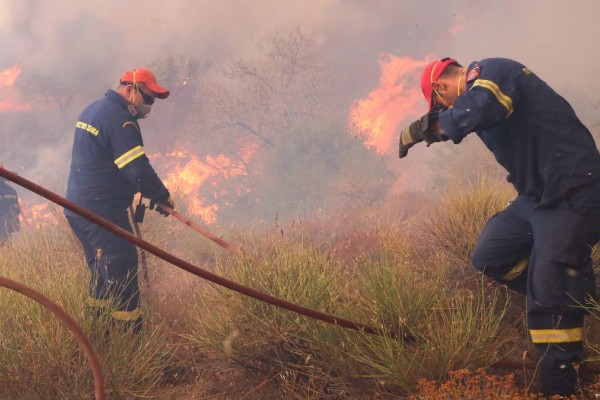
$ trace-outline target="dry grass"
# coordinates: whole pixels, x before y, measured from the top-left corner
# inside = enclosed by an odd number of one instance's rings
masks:
[[[502,184],[483,178],[451,187],[442,200],[426,208],[415,198],[410,198],[415,210],[404,208],[386,219],[372,209],[350,224],[347,216],[335,221],[302,222],[258,228],[227,238],[244,251],[242,256],[231,256],[206,239],[173,220],[150,213],[142,226],[144,237],[183,258],[244,285],[311,308],[384,329],[389,335],[377,336],[344,329],[288,312],[203,281],[149,255],[150,281],[142,285],[147,328],[138,346],[127,333],[103,342],[104,321],[93,323],[82,312],[88,278],[80,249],[63,220],[55,227],[28,227],[7,246],[0,248],[0,274],[34,287],[64,307],[93,339],[104,367],[110,398],[237,398],[360,399],[364,398],[459,399],[538,399],[527,391],[531,376],[490,374],[491,366],[514,350],[520,355],[527,333],[511,326],[509,311],[514,302],[507,292],[470,271],[468,255],[485,221],[509,201],[513,193]],[[44,309],[15,294],[0,289],[0,331],[13,333],[0,335],[0,398],[91,398],[93,391],[91,372],[76,342]],[[198,380],[196,394],[174,397],[165,393],[184,381]],[[600,353],[593,345],[589,347],[590,359]],[[189,372],[203,363],[203,372]],[[245,393],[227,388],[243,386]],[[585,393],[595,393],[592,384]]]
[[[146,397],[161,384],[163,371],[169,364],[174,345],[168,342],[166,332],[158,325],[148,327],[139,338],[133,338],[130,332],[111,331],[110,341],[106,342],[104,333],[110,326],[109,319],[91,320],[84,312],[85,299],[87,295],[87,275],[82,253],[63,218],[58,225],[42,227],[27,227],[15,237],[9,245],[0,248],[0,275],[21,282],[45,295],[66,310],[93,341],[102,365],[108,394],[111,399],[128,399]],[[47,399],[83,399],[93,397],[94,389],[90,367],[78,343],[47,309],[18,293],[0,289],[0,398]]]
[[[478,237],[487,220],[497,212],[506,207],[515,196],[514,190],[505,182],[493,180],[483,175],[472,181],[460,181],[456,184],[448,188],[439,203],[425,219],[422,228],[427,244],[443,252],[455,263],[466,266],[470,266],[470,255],[476,243]]]
[[[210,317],[203,314],[197,318],[197,329],[187,337],[202,347],[209,346],[220,356],[240,365],[262,371],[267,376],[275,377],[282,387],[293,387],[299,398],[319,398],[326,395],[345,397],[382,390],[400,394],[414,390],[416,381],[421,377],[440,378],[453,369],[470,366],[485,367],[499,359],[498,349],[507,339],[500,334],[500,325],[507,305],[501,305],[495,289],[477,292],[454,291],[448,284],[443,256],[424,260],[422,256],[414,256],[410,243],[396,244],[374,258],[366,257],[350,267],[330,253],[318,251],[308,243],[293,240],[275,245],[271,242],[249,246],[260,250],[251,257],[232,259],[230,263],[221,266],[219,272],[233,280],[278,297],[294,301],[305,306],[383,328],[392,334],[400,333],[400,337],[370,335],[341,329],[305,318],[223,290],[215,289],[201,298],[211,298],[198,309],[211,309]]]

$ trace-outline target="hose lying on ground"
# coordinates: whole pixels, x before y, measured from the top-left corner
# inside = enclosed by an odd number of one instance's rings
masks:
[[[91,343],[85,334],[77,324],[62,308],[40,293],[22,284],[0,276],[0,288],[2,286],[22,294],[34,300],[50,311],[70,330],[82,347],[87,358],[90,364],[94,380],[95,390],[95,398],[98,400],[105,400],[104,385],[104,380],[100,363],[97,355]]]
[[[89,220],[162,259],[174,265],[195,275],[219,285],[256,299],[302,315],[346,328],[382,336],[395,336],[394,333],[328,314],[299,305],[273,296],[242,285],[205,270],[181,259],[141,239],[84,208],[77,205],[39,185],[1,167],[0,168],[0,176],[5,178],[77,214]]]

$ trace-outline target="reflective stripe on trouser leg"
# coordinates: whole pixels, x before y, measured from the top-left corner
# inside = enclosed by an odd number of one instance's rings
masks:
[[[557,395],[570,395],[576,392],[580,366],[583,359],[584,317],[587,313],[585,306],[587,301],[595,292],[595,279],[590,254],[597,237],[598,221],[572,209],[564,199],[551,206],[537,208],[532,218],[535,243],[530,259],[527,299],[528,326],[535,346],[542,356],[541,365],[543,391],[546,396]]]
[[[566,313],[559,315],[555,315],[533,312],[529,315],[528,322],[532,341],[541,356],[541,366],[543,391],[546,396],[556,395],[569,395],[575,392],[578,380],[578,368],[582,366],[583,353],[584,327],[584,314]]]
[[[583,341],[583,327],[575,327],[577,328],[561,329],[531,329],[530,332],[533,344],[548,343],[569,343]]]
[[[112,317],[115,322],[120,326],[121,330],[125,332],[131,330],[136,334],[140,332],[142,328],[142,314],[140,308],[136,308],[135,310],[127,311],[120,311],[116,310],[112,311]]]

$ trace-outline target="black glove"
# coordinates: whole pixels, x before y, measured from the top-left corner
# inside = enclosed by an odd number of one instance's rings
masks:
[[[433,132],[430,128],[430,122],[437,119],[437,113],[428,112],[419,119],[413,122],[408,126],[402,129],[399,142],[399,157],[404,158],[408,153],[408,151],[411,147],[420,142],[425,141],[428,145],[432,143],[447,140],[447,137]]]
[[[156,202],[155,200],[151,200],[149,208],[151,209],[149,210],[155,210],[160,214],[166,217],[170,215],[169,212],[164,209],[160,207],[160,203]],[[174,201],[170,195],[169,198],[163,202],[162,203],[166,206],[171,207],[169,208],[174,209],[175,205],[174,206]]]

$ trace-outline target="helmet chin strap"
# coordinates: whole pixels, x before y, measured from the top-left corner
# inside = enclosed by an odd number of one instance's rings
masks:
[[[460,74],[459,74],[457,86],[457,95],[460,96],[461,94],[461,82],[463,75],[467,69],[467,67],[464,67]]]
[[[461,83],[464,73],[467,69],[465,66],[458,77],[457,88],[457,96],[461,96]],[[442,95],[436,90],[438,89],[434,89],[435,93],[446,108],[450,108],[451,107],[445,100]]]
[[[441,94],[435,89],[434,90],[435,93],[446,108],[449,108],[450,106],[445,100]]]
[[[134,95],[135,97],[135,91],[138,90],[138,84],[136,78],[136,71],[134,68],[132,71],[132,78],[133,76],[132,83],[133,83],[132,88],[134,89],[134,93],[132,96],[132,106],[134,102],[133,97]]]

